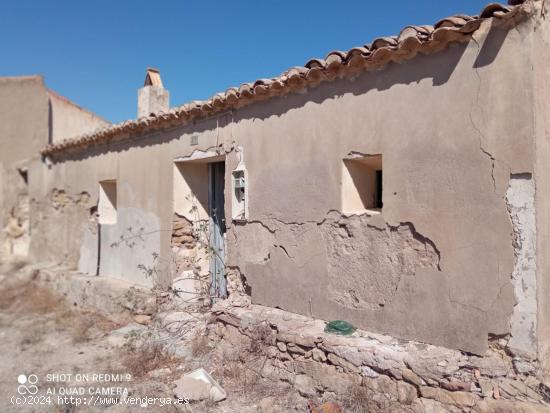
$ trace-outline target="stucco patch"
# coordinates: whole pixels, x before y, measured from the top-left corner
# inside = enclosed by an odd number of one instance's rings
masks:
[[[536,358],[536,318],[537,312],[536,289],[536,226],[534,197],[535,199],[535,184],[531,174],[513,174],[510,179],[509,185],[506,195],[506,199],[513,227],[514,237],[513,241],[515,260],[512,278],[517,302],[511,317],[511,338],[508,346],[514,351],[533,358]]]
[[[269,248],[277,243],[274,233],[275,231],[268,228],[266,225],[259,222],[251,222],[244,225],[235,224],[232,228],[232,231],[228,232],[228,239],[229,249],[232,253],[229,255],[227,264],[230,266],[237,266],[241,263],[245,262],[254,263],[263,263],[269,259]]]
[[[326,243],[329,272],[329,298],[347,308],[373,308],[382,307],[392,300],[397,291],[401,277],[405,275],[414,275],[418,267],[439,269],[439,253],[433,243],[416,232],[412,223],[403,223],[396,227],[386,225],[381,229],[370,224],[371,217],[364,215],[348,218],[323,226],[323,233]]]

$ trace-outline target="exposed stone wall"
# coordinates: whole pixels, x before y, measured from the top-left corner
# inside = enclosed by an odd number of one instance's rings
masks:
[[[6,244],[4,248],[10,255],[23,256],[27,256],[30,241],[29,228],[29,199],[28,195],[23,195],[18,197],[17,203],[8,210],[8,222],[4,229],[6,238],[5,241]]]
[[[73,206],[80,206],[87,207],[90,199],[90,195],[86,192],[82,192],[74,195],[69,194],[63,189],[54,188],[50,194],[51,205],[54,210],[58,211],[62,211]]]
[[[549,412],[550,389],[542,384],[535,365],[523,358],[507,356],[496,341],[483,357],[421,343],[401,341],[391,337],[358,331],[350,338],[323,333],[325,323],[279,310],[256,306],[247,308],[225,307],[221,306],[213,308],[217,315],[211,329],[213,338],[218,341],[214,346],[231,358],[231,352],[250,352],[244,359],[257,361],[254,366],[262,376],[291,383],[303,396],[323,400],[344,400],[362,393],[370,400],[368,412],[425,412],[430,411],[475,412]]]
[[[201,220],[193,222],[175,212],[172,225],[171,245],[173,257],[172,289],[177,292],[179,297],[184,305],[198,303],[202,305],[205,302],[209,302],[209,283],[210,279],[208,249],[208,238],[206,233],[207,229],[206,223]]]
[[[191,249],[195,248],[197,244],[194,234],[192,222],[186,218],[175,213],[174,215],[172,235],[172,247]]]
[[[378,220],[379,224],[363,215],[328,223],[322,226],[323,237],[326,243],[329,282],[328,287],[328,298],[348,308],[372,308],[383,307],[393,300],[402,277],[413,276],[418,268],[439,268],[439,253],[433,244],[415,231],[413,225],[408,223],[393,227]]]
[[[0,258],[4,256],[15,255],[21,257],[27,257],[30,241],[29,223],[30,217],[30,200],[27,182],[27,172],[25,162],[18,165],[6,165],[4,168],[0,162],[0,175],[2,193],[0,195]]]

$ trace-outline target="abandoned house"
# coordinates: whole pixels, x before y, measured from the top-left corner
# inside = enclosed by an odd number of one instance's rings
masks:
[[[327,320],[344,319],[363,329],[483,355],[491,337],[509,336],[508,349],[531,360],[550,360],[550,255],[543,253],[550,239],[550,176],[546,171],[550,156],[550,81],[550,28],[542,1],[530,0],[513,5],[489,5],[477,16],[456,16],[441,20],[433,26],[407,26],[396,36],[379,38],[369,44],[309,61],[278,76],[231,88],[208,100],[170,108],[168,93],[157,70],[148,68],[144,85],[138,92],[138,118],[111,126],[47,91],[39,79],[0,80],[1,87],[20,88],[2,104],[1,114],[17,119],[23,129],[8,128],[2,121],[2,227],[15,226],[7,217],[17,202],[26,202],[26,221],[11,231],[21,230],[27,243],[16,250],[40,261],[64,260],[90,276],[118,278],[132,284],[177,288],[191,300],[249,295],[253,303]],[[21,194],[6,194],[7,180],[17,179]],[[7,230],[1,236],[13,244],[14,234]],[[14,105],[15,95],[27,103]]]
[[[0,235],[0,259],[8,255],[16,255],[27,256],[31,242],[29,178],[29,166],[34,162],[41,163],[40,151],[45,145],[57,143],[76,134],[91,132],[96,129],[110,125],[107,121],[75,104],[46,87],[42,76],[0,77],[0,227],[3,231]],[[33,204],[33,216],[36,217],[40,207]],[[40,198],[31,193],[33,202],[38,202]],[[36,185],[40,185],[35,175],[31,181]],[[67,228],[64,235],[70,236],[72,229]],[[45,245],[37,245],[40,250]]]

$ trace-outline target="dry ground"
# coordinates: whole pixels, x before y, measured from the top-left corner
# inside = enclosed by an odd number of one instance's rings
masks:
[[[162,346],[149,342],[137,348],[130,346],[115,348],[108,339],[109,332],[121,327],[98,313],[78,311],[45,289],[36,286],[31,271],[12,266],[8,268],[0,266],[0,339],[2,350],[0,354],[0,412],[160,412],[243,412],[307,412],[307,402],[291,390],[266,381],[240,367],[238,363],[223,365],[209,360],[209,350],[199,335],[190,345],[191,359],[183,360],[172,357],[163,352]],[[202,365],[208,368],[207,364],[218,364],[215,368],[218,379],[228,393],[227,399],[219,403],[195,403],[190,405],[164,406],[157,405],[147,407],[115,405],[107,403],[100,406],[76,406],[70,403],[60,404],[57,395],[52,396],[50,405],[31,405],[15,406],[10,403],[10,397],[18,395],[18,375],[36,374],[39,378],[39,395],[45,395],[47,388],[58,390],[69,386],[100,387],[120,386],[128,388],[130,396],[169,397],[173,395],[173,381],[188,371]],[[132,380],[123,384],[93,383],[95,384],[46,382],[46,375],[55,373],[87,374],[98,373],[132,374]]]

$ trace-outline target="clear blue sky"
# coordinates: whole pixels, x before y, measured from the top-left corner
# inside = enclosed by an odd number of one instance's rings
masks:
[[[10,0],[5,0],[0,10],[0,76],[43,74],[48,87],[111,121],[116,122],[136,117],[136,91],[142,84],[147,66],[159,67],[165,86],[171,91],[171,106],[208,98],[218,92],[247,81],[276,76],[289,67],[303,64],[312,57],[323,57],[331,50],[343,50],[370,42],[376,37],[397,34],[402,27],[411,24],[433,24],[441,18],[458,13],[477,14],[489,0],[404,0],[382,1],[365,0],[345,1],[258,0],[254,1],[120,0]]]

